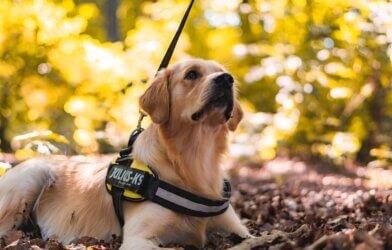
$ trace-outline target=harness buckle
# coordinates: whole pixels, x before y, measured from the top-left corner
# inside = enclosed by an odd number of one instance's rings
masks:
[[[232,190],[230,182],[228,179],[224,179],[224,183],[223,187],[222,196],[227,199],[230,199],[232,192]]]
[[[122,157],[118,157],[115,161],[116,164],[124,166],[128,166],[128,167],[132,164],[133,160],[130,156],[120,156]]]
[[[140,127],[141,128],[136,128],[132,133],[130,136],[129,140],[128,141],[128,147],[130,147],[132,152],[132,149],[133,145],[137,138],[144,130],[144,129]]]

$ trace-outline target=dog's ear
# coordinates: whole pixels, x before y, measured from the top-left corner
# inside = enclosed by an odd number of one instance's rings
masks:
[[[238,101],[235,101],[231,118],[228,121],[228,127],[231,131],[235,131],[243,117],[243,112],[241,107]]]
[[[154,123],[158,124],[162,124],[166,122],[169,118],[170,108],[170,99],[168,79],[170,74],[168,70],[164,68],[164,70],[159,71],[153,81],[141,97],[140,96],[139,102],[140,108],[148,114],[151,118]]]

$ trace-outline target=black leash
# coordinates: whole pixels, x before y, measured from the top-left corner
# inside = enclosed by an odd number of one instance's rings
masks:
[[[167,67],[173,54],[179,38],[182,32],[194,2],[194,0],[191,0],[178,27],[176,32],[166,52],[164,57],[161,62],[157,72]],[[120,157],[116,159],[115,164],[129,167],[132,164],[133,160],[129,155],[132,151],[133,144],[138,136],[143,130],[141,126],[142,120],[146,115],[140,110],[140,114],[137,127],[132,133],[129,139],[128,143],[128,147],[120,151]],[[124,193],[124,189],[112,185],[111,193],[114,209],[121,226],[123,228],[124,222],[123,213],[121,203],[122,198]]]
[[[173,38],[158,68],[157,73],[168,66],[173,54],[177,44],[179,38],[182,32],[185,25],[190,12],[193,6],[194,0],[191,0],[185,12],[181,21]],[[140,109],[139,116],[139,120],[137,128],[140,129],[141,127],[141,123],[144,118],[146,115]]]
[[[191,10],[194,2],[194,0],[191,0],[189,4],[178,28],[174,36],[160,65],[158,69],[158,71],[162,69],[167,67],[169,63],[174,51],[177,44],[179,38],[185,25],[186,21]]]

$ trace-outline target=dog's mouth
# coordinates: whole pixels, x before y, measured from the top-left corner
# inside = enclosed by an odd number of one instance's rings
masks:
[[[194,113],[191,117],[193,121],[198,121],[212,110],[221,110],[224,112],[223,114],[226,120],[226,121],[230,119],[232,113],[233,107],[233,94],[230,90],[230,93],[229,93],[225,91],[227,93],[219,93],[221,94],[211,96],[204,106],[198,111]]]

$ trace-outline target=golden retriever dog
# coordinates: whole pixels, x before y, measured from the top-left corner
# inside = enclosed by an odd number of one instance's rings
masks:
[[[235,95],[234,78],[217,62],[198,59],[193,59],[173,64],[171,67],[160,71],[140,99],[140,108],[150,116],[152,123],[136,140],[132,154],[135,160],[154,168],[162,180],[200,196],[212,199],[221,199],[224,175],[220,167],[222,158],[227,150],[227,139],[229,131],[234,131],[242,118],[243,113]],[[51,156],[28,160],[11,169],[0,178],[0,235],[13,228],[18,227],[31,212],[44,238],[55,236],[61,241],[66,243],[83,236],[90,236],[100,239],[110,240],[113,234],[121,235],[121,228],[113,208],[111,197],[105,186],[105,176],[111,159],[103,157],[98,160],[82,157]],[[203,218],[184,215],[165,208],[149,201],[135,203],[123,201],[124,220],[122,249],[160,249],[160,246],[170,243],[189,244],[202,247],[208,232],[216,230],[229,233],[235,233],[242,237],[250,236],[248,230],[241,223],[231,206],[221,215]]]

